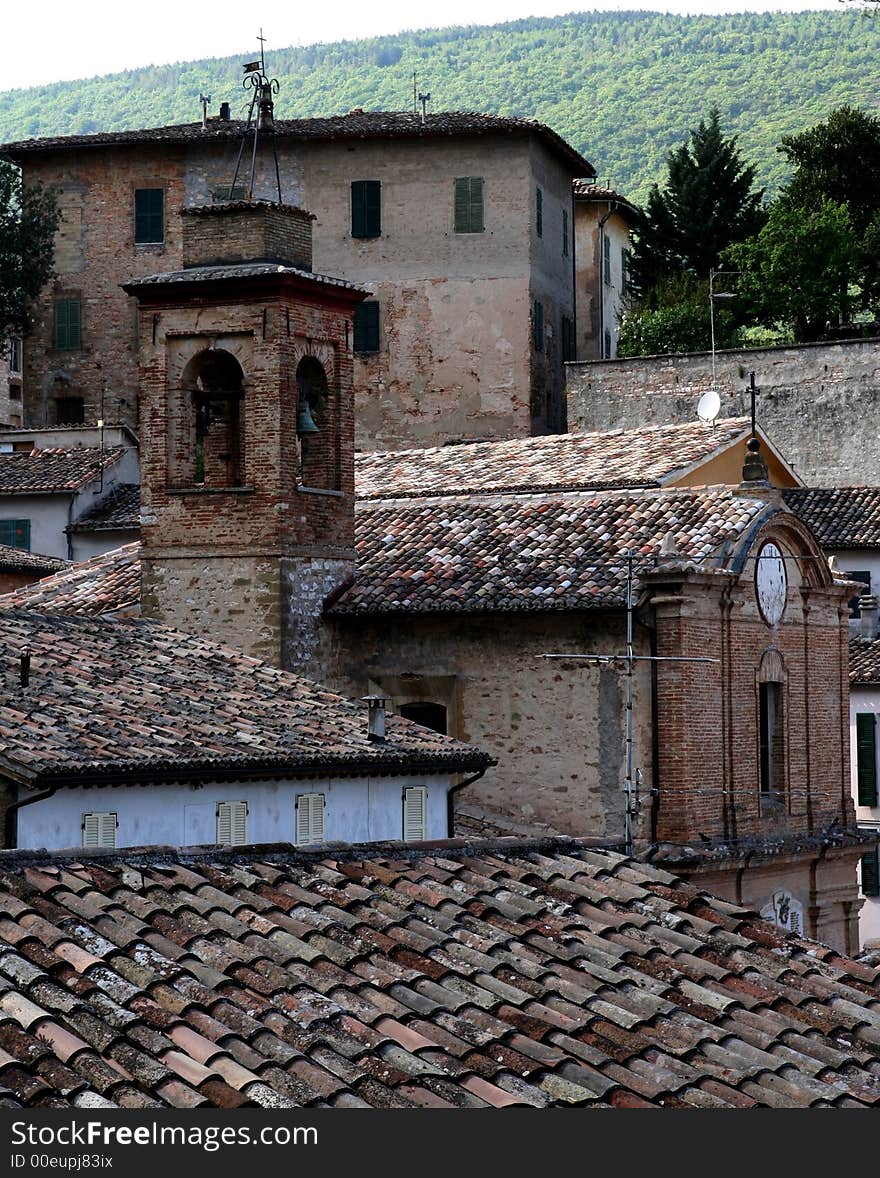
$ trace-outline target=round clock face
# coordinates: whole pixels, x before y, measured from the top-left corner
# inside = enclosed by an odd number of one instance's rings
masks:
[[[758,553],[755,576],[757,599],[762,616],[769,626],[776,625],[782,617],[786,605],[787,579],[784,559],[778,546],[772,542],[766,542]]]

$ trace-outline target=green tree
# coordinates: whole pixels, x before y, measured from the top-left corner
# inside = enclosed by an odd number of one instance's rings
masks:
[[[795,170],[785,191],[793,202],[804,207],[816,206],[826,197],[847,207],[854,230],[862,237],[880,207],[880,119],[858,108],[845,105],[832,111],[827,120],[797,134],[783,137],[778,150],[786,155]]]
[[[651,305],[630,308],[621,318],[617,354],[623,357],[708,351],[711,343],[711,331],[708,282],[698,280],[691,273],[662,280],[652,293]],[[715,308],[715,347],[728,348],[736,346],[738,339],[738,324],[734,313],[727,306]]]
[[[763,220],[762,190],[753,190],[754,168],[744,165],[733,137],[723,137],[718,109],[713,106],[708,121],[702,120],[687,142],[668,154],[667,177],[663,188],[653,184],[634,241],[632,271],[636,290],[645,298],[666,277],[691,270],[700,278],[708,278],[710,270],[717,267],[723,250],[732,243],[743,240],[758,231]]]
[[[55,191],[38,184],[22,186],[20,170],[8,161],[0,160],[0,341],[10,334],[25,334],[30,326],[29,308],[52,274],[55,235],[60,219]]]
[[[730,246],[724,256],[725,262],[740,271],[738,293],[756,322],[768,326],[782,323],[789,327],[795,342],[806,342],[822,338],[828,326],[848,312],[848,286],[858,273],[861,260],[861,247],[846,206],[824,197],[815,208],[803,208],[784,196],[771,207],[766,224],[758,234],[743,242]]]

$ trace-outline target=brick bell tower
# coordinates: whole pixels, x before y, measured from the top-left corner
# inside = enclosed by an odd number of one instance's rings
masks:
[[[138,300],[140,343],[139,410],[142,444],[142,607],[144,615],[223,642],[286,668],[314,674],[323,598],[354,574],[354,436],[352,374],[352,315],[365,293],[350,284],[311,272],[311,214],[276,202],[241,202],[183,210],[184,270],[141,278],[122,287]]]

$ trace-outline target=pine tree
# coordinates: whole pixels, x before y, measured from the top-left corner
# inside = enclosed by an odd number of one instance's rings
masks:
[[[698,278],[706,279],[711,269],[718,267],[722,251],[733,243],[743,240],[759,230],[763,222],[762,202],[763,190],[753,190],[754,168],[743,164],[734,137],[727,138],[722,135],[718,108],[713,107],[708,118],[690,133],[690,140],[668,154],[666,181],[662,189],[656,183],[651,188],[634,243],[632,270],[635,287],[643,297],[677,274],[693,271]]]

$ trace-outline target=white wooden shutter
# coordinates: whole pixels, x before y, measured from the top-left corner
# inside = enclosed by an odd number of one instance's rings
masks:
[[[118,821],[116,812],[93,812],[82,815],[82,846],[86,848],[107,847],[116,848],[116,833]]]
[[[403,805],[403,840],[408,841],[421,841],[427,839],[427,787],[420,786],[404,788]]]
[[[243,801],[217,803],[216,815],[217,819],[216,842],[222,845],[241,845],[247,843],[247,803]]]
[[[324,841],[324,811],[325,799],[323,794],[319,793],[299,794],[296,800],[296,841],[298,845],[305,845]]]

